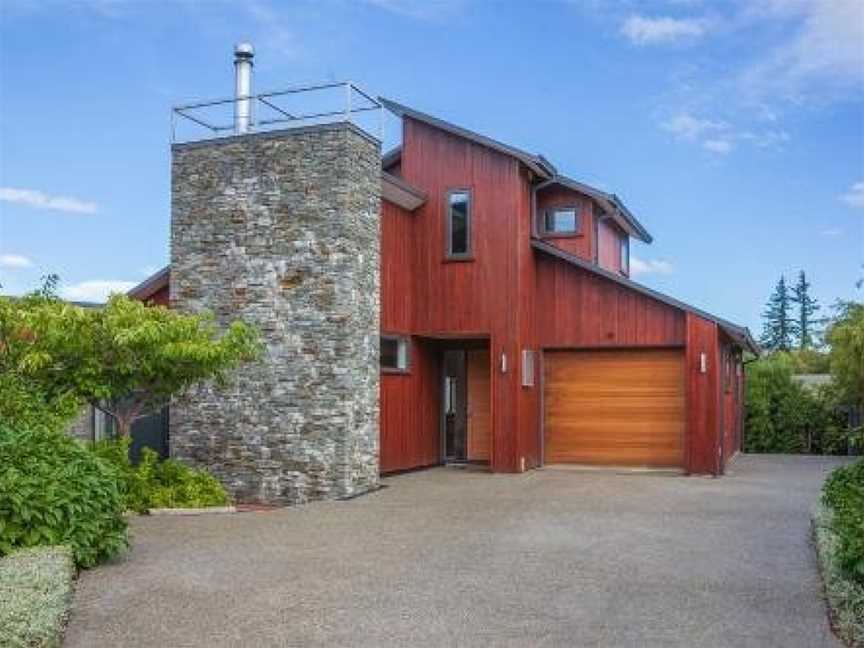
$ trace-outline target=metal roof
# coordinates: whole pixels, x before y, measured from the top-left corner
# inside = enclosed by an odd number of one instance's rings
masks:
[[[486,147],[516,158],[541,177],[547,179],[552,178],[557,172],[555,168],[546,158],[538,154],[532,154],[448,122],[383,97],[378,97],[378,101],[386,108],[398,116],[411,118],[428,124],[445,131],[464,138]]]
[[[564,251],[554,246],[537,239],[532,239],[531,244],[533,248],[562,260],[572,265],[605,278],[634,291],[686,312],[690,312],[714,323],[739,346],[759,355],[761,350],[747,327],[740,326],[664,294],[642,285],[620,274],[606,270],[596,265]]]

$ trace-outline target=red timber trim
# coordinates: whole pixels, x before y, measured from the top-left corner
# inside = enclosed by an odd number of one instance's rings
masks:
[[[685,468],[688,473],[719,475],[721,471],[720,460],[720,428],[721,394],[718,329],[717,324],[688,312],[686,316],[686,390],[687,428],[685,440]],[[702,354],[705,358],[705,372],[702,371]]]

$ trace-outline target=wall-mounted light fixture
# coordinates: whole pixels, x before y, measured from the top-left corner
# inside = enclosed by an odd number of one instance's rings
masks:
[[[502,352],[501,354],[500,365],[500,369],[502,374],[507,372],[507,358],[506,353]]]
[[[705,352],[700,352],[700,373],[707,373],[707,356]]]

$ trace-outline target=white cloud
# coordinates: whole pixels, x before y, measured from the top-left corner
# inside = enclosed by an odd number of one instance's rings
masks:
[[[821,231],[820,235],[824,237],[831,237],[829,238],[837,237],[843,234],[843,229],[836,227],[830,227]]]
[[[724,122],[695,117],[685,111],[660,124],[661,128],[679,137],[686,139],[695,139],[707,134],[723,131],[728,129],[728,125]]]
[[[715,154],[725,155],[731,152],[733,148],[732,142],[727,139],[707,139],[702,144],[705,149]]]
[[[422,20],[431,20],[435,21],[450,17],[460,12],[464,4],[463,0],[365,0],[366,3],[374,7],[396,14]]]
[[[90,214],[96,213],[98,209],[95,203],[65,196],[53,196],[37,190],[15,188],[9,187],[0,187],[0,201],[26,205],[31,207],[75,213]]]
[[[0,257],[0,267],[14,269],[30,267],[34,264],[30,259],[21,255],[13,254],[2,254]]]
[[[117,280],[89,280],[68,286],[61,290],[61,296],[66,299],[74,301],[101,302],[106,301],[109,295],[113,293],[125,293],[136,285],[136,282]]]
[[[864,208],[864,180],[853,184],[849,191],[839,197],[840,199],[849,206],[859,208]]]
[[[827,102],[838,93],[842,94],[851,89],[860,92],[864,85],[864,4],[858,0],[777,0],[764,4],[756,3],[750,13],[761,19],[775,23],[793,20],[799,21],[798,27],[791,36],[743,70],[739,79],[740,88],[750,98],[778,98],[799,103],[806,101]]]
[[[631,15],[626,19],[621,28],[621,33],[636,45],[646,45],[670,43],[684,39],[692,39],[701,37],[706,34],[709,24],[705,19],[680,19],[668,17],[648,17],[637,15]]]
[[[673,272],[673,268],[672,264],[664,260],[643,260],[635,256],[631,256],[630,261],[630,271],[633,276],[648,274],[669,274]]]

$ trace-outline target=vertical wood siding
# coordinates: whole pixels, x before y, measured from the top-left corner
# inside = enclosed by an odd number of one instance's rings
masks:
[[[599,347],[606,346],[675,346],[685,344],[685,314],[678,309],[628,289],[609,280],[545,255],[537,253],[537,319],[540,344],[546,348]]]
[[[719,452],[721,406],[720,399],[720,373],[718,328],[716,324],[691,313],[686,313],[687,337],[686,362],[688,431],[685,446],[686,466],[689,472],[716,474],[720,473]],[[703,352],[706,358],[706,373],[700,371],[700,357]]]

